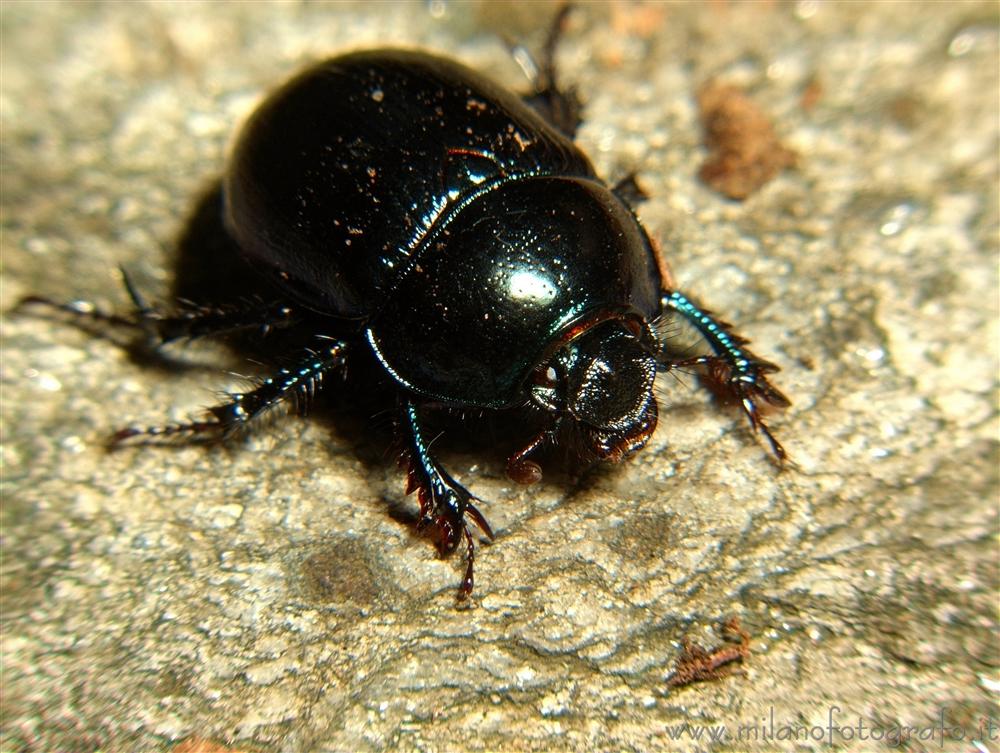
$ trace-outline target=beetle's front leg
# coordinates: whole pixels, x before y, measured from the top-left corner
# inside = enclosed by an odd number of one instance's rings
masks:
[[[543,472],[540,465],[528,457],[547,444],[554,441],[560,430],[562,420],[560,416],[549,414],[549,418],[541,430],[521,449],[509,457],[507,463],[507,476],[518,483],[526,485],[536,484],[542,480]]]
[[[716,318],[678,291],[663,294],[661,301],[661,315],[670,310],[677,312],[694,327],[713,350],[714,355],[680,359],[661,358],[661,365],[664,370],[703,366],[710,381],[718,386],[730,397],[738,401],[747,417],[753,430],[763,433],[777,459],[781,461],[787,460],[787,453],[772,433],[760,414],[759,405],[765,403],[778,408],[784,408],[790,405],[789,399],[768,381],[767,375],[779,371],[778,366],[755,355],[745,347],[747,340],[734,333],[730,325]]]
[[[443,557],[454,552],[463,537],[466,543],[467,568],[459,590],[459,598],[464,599],[472,593],[474,582],[474,539],[466,521],[467,515],[491,541],[494,536],[488,523],[472,502],[476,498],[453,478],[429,453],[430,442],[424,438],[417,404],[406,398],[402,404],[402,427],[406,435],[409,464],[407,479],[407,493],[418,491],[420,510],[419,527],[433,525],[438,551]]]

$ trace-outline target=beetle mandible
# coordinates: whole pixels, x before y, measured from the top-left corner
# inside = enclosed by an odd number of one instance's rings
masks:
[[[572,140],[579,122],[576,94],[557,89],[552,58],[564,11],[552,26],[531,94],[522,98],[458,63],[428,53],[385,49],[347,54],[309,67],[266,99],[245,124],[224,176],[224,222],[247,262],[277,283],[285,298],[252,310],[181,304],[169,311],[150,308],[124,278],[137,312],[126,318],[32,296],[30,301],[140,329],[158,346],[181,337],[216,335],[236,329],[293,327],[308,319],[317,342],[270,378],[210,409],[205,421],[119,431],[113,440],[168,435],[231,435],[274,407],[313,393],[351,358],[373,357],[398,395],[398,426],[408,459],[407,492],[418,491],[421,525],[429,527],[443,556],[466,544],[467,567],[458,592],[463,598],[473,591],[474,541],[470,521],[492,540],[493,533],[470,493],[437,461],[423,427],[426,413],[440,407],[541,413],[541,430],[508,460],[508,475],[524,483],[538,481],[542,471],[531,455],[570,433],[586,460],[620,461],[643,447],[657,425],[656,375],[677,369],[699,369],[724,395],[738,401],[754,430],[763,433],[780,462],[786,453],[760,415],[761,403],[783,408],[790,403],[766,378],[778,368],[747,350],[746,341],[665,280],[650,238],[630,205],[641,196],[631,178],[609,187]],[[673,357],[657,324],[678,315],[698,332],[712,352],[705,356]]]

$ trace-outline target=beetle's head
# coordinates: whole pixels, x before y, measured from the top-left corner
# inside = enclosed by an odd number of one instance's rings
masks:
[[[587,450],[600,460],[618,461],[643,447],[657,425],[657,403],[652,389],[657,370],[655,340],[647,325],[633,320],[611,319],[590,327],[559,350],[540,372],[531,393],[535,402],[573,420]]]

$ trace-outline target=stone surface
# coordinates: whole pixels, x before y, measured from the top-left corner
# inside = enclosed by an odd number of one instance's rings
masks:
[[[581,142],[608,177],[637,169],[651,198],[640,210],[683,286],[733,322],[784,369],[776,379],[795,404],[771,423],[796,462],[780,473],[737,415],[716,409],[695,385],[664,380],[662,421],[650,447],[623,468],[523,489],[505,480],[501,453],[450,451],[452,469],[480,496],[498,537],[479,551],[475,608],[457,609],[453,595],[463,563],[435,559],[432,547],[387,511],[404,503],[397,469],[358,454],[359,438],[330,420],[284,420],[230,450],[139,448],[108,454],[101,447],[113,427],[183,418],[239,382],[224,371],[249,369],[226,351],[200,344],[176,354],[197,366],[178,373],[144,367],[108,342],[38,316],[5,316],[2,321],[3,519],[3,751],[157,751],[219,745],[245,751],[820,750],[831,735],[843,750],[871,751],[912,725],[906,749],[996,750],[998,729],[977,729],[995,707],[998,686],[997,615],[998,30],[996,3],[822,3],[804,2],[585,6],[576,13],[560,55],[562,70],[588,99]],[[498,34],[537,42],[553,8],[539,4],[4,3],[2,7],[3,309],[31,292],[125,307],[116,269],[122,263],[153,293],[169,288],[171,250],[197,197],[221,171],[228,137],[264,91],[307,61],[350,48],[393,43],[437,49],[521,86]],[[713,76],[743,89],[770,117],[799,162],[742,204],[725,200],[696,180],[704,155],[694,99],[699,86]],[[736,615],[750,633],[752,655],[742,674],[678,689],[666,684],[684,637],[714,645],[720,622]],[[941,721],[967,738],[941,741]]]

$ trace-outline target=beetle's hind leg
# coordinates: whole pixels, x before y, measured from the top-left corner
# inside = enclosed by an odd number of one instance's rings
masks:
[[[420,507],[419,527],[432,526],[439,552],[443,556],[450,555],[464,538],[466,545],[467,568],[458,592],[459,599],[467,598],[474,588],[474,540],[466,516],[491,540],[495,537],[488,523],[472,502],[476,498],[447,472],[430,453],[430,443],[424,438],[418,407],[412,400],[407,399],[402,402],[401,427],[405,435],[408,456],[407,493],[418,491]]]
[[[123,283],[133,305],[132,313],[120,314],[105,311],[90,303],[83,301],[64,303],[41,296],[28,296],[20,301],[15,310],[38,307],[67,316],[72,323],[95,335],[114,340],[113,333],[125,332],[131,341],[123,344],[154,350],[172,341],[224,335],[239,331],[258,329],[263,333],[295,324],[296,318],[294,310],[285,303],[266,303],[254,300],[245,300],[227,305],[201,305],[183,299],[170,310],[150,306],[138,290],[125,270],[121,269]]]
[[[250,329],[259,329],[263,335],[274,329],[288,327],[296,321],[293,308],[282,302],[266,303],[262,301],[246,299],[227,305],[202,305],[182,299],[174,309],[169,311],[158,310],[147,303],[125,270],[121,269],[123,282],[134,307],[134,326],[144,334],[148,346],[155,347],[180,339],[190,339],[217,336]]]
[[[696,330],[712,349],[714,355],[677,359],[661,356],[661,368],[665,371],[688,368],[702,368],[711,385],[717,388],[727,397],[739,403],[753,430],[764,435],[779,463],[787,459],[787,452],[770,430],[760,412],[761,405],[765,404],[782,409],[790,405],[788,398],[768,381],[767,375],[780,371],[778,366],[758,357],[746,348],[747,340],[733,332],[731,326],[716,318],[678,291],[663,294],[661,301],[661,314],[671,311],[678,313]]]
[[[557,47],[565,29],[568,17],[573,9],[573,4],[566,3],[561,6],[550,26],[538,61],[523,44],[507,42],[513,57],[532,84],[533,91],[524,97],[525,102],[570,139],[574,138],[581,121],[582,104],[575,87],[560,88],[558,84],[555,59]]]
[[[291,403],[301,414],[305,411],[311,399],[322,387],[325,378],[344,367],[346,360],[347,345],[343,342],[331,339],[322,350],[309,349],[293,366],[280,369],[276,374],[261,381],[254,389],[241,393],[229,393],[229,400],[208,409],[205,420],[151,427],[127,427],[116,432],[111,439],[111,446],[139,437],[154,441],[181,438],[226,439],[246,428],[254,421],[281,405]]]

